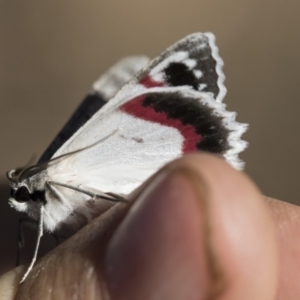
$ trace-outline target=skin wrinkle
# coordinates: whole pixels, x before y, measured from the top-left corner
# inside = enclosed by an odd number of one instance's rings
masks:
[[[277,236],[280,246],[280,264],[281,268],[280,277],[280,283],[276,300],[294,299],[298,299],[300,290],[297,278],[300,263],[299,262],[300,237],[298,233],[300,225],[300,209],[298,206],[271,198],[265,197],[266,200],[269,205],[277,230]]]
[[[280,234],[284,236],[291,235],[292,235],[294,239],[298,237],[294,237],[293,231],[295,226],[300,223],[300,215],[299,213],[300,209],[298,206],[288,203],[277,200],[269,197],[265,197],[265,199],[269,205],[271,209],[272,213],[272,216],[274,220],[277,224],[277,228],[279,229]]]
[[[208,265],[207,271],[209,272],[210,282],[211,286],[209,290],[208,300],[214,300],[218,298],[225,291],[227,284],[227,279],[223,271],[217,255],[214,248],[212,238],[212,234],[213,228],[211,227],[209,215],[210,214],[209,199],[209,188],[205,181],[201,175],[199,175],[199,171],[195,171],[190,167],[182,167],[176,170],[176,171],[188,181],[193,188],[193,190],[197,195],[199,210],[202,212],[202,229],[204,233],[204,237],[203,246],[204,246]]]

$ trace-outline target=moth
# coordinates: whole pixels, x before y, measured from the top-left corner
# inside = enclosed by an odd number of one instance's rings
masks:
[[[123,59],[95,82],[91,91],[72,116],[35,165],[13,169],[7,173],[11,188],[10,205],[18,211],[26,212],[32,219],[39,220],[39,231],[35,254],[30,266],[23,278],[24,280],[33,266],[43,229],[53,232],[65,225],[78,229],[94,218],[108,209],[117,202],[126,200],[127,196],[160,168],[169,162],[185,154],[201,150],[221,156],[235,168],[240,169],[244,166],[237,156],[248,144],[240,138],[248,126],[235,121],[236,114],[228,111],[222,102],[227,90],[224,85],[223,62],[218,53],[214,35],[210,33],[196,33],[188,36],[173,45],[152,61],[143,56],[136,56]]]

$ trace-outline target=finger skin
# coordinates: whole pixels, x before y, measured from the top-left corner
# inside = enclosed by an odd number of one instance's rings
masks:
[[[279,274],[278,267],[278,249],[277,238],[272,217],[269,208],[254,184],[242,173],[234,170],[226,163],[220,159],[206,154],[196,154],[187,156],[170,164],[159,173],[172,174],[180,169],[189,169],[197,175],[202,191],[203,199],[197,199],[199,186],[195,180],[188,188],[191,192],[186,201],[174,201],[174,197],[167,197],[170,205],[178,206],[178,212],[181,204],[186,215],[190,214],[191,218],[187,218],[186,223],[201,224],[197,221],[205,216],[209,225],[209,231],[205,231],[206,235],[199,234],[199,239],[192,238],[191,234],[187,234],[192,239],[186,240],[190,250],[199,247],[211,251],[197,251],[211,262],[193,276],[205,275],[207,279],[207,299],[259,299],[267,300],[275,299]],[[120,228],[125,227],[137,220],[137,215],[132,217],[135,206],[144,197],[144,189],[157,177],[153,177],[133,197],[133,206],[117,205],[82,229],[70,239],[40,260],[24,283],[18,287],[16,299],[70,299],[75,296],[79,299],[117,299],[110,285],[111,278],[107,275],[107,250],[112,247]],[[189,181],[183,176],[172,177],[171,184],[176,180],[176,185],[189,185]],[[209,208],[207,212],[202,210],[203,206],[197,204],[200,208],[197,214],[193,202],[206,203]],[[176,294],[180,293],[178,283],[169,282],[170,288]],[[158,251],[162,251],[160,247],[167,247],[159,237],[155,236]],[[210,293],[221,282],[226,283],[222,288],[222,293]],[[212,267],[219,267],[218,274],[223,274],[217,278],[211,275]],[[145,287],[151,283],[152,278],[143,273]],[[161,280],[154,286],[157,290],[165,288]],[[165,208],[169,206],[165,204],[162,208],[162,215],[172,213]],[[133,292],[135,283],[132,282],[133,287],[129,289],[124,288],[125,293]],[[117,244],[124,248],[124,241],[119,239]],[[176,228],[176,222],[173,228],[177,235],[181,228]],[[195,254],[195,261],[201,261],[196,252],[190,252]],[[124,293],[124,299],[134,299]],[[140,268],[146,272],[147,268],[146,264]],[[174,268],[179,274],[183,270]],[[143,295],[143,299],[150,299],[147,295]],[[142,243],[142,239],[137,239],[137,243]],[[199,232],[204,232],[202,227]],[[116,254],[118,249],[113,249]],[[165,226],[162,221],[161,226]],[[186,266],[183,261],[182,266]]]
[[[214,270],[215,264],[210,260],[211,256],[210,240],[207,214],[207,205],[205,200],[204,187],[198,182],[197,173],[185,168],[180,168],[175,171],[163,173],[150,183],[139,198],[134,204],[125,219],[120,225],[109,242],[105,255],[105,274],[112,299],[166,299],[179,300],[183,299],[196,300],[206,300],[212,293],[212,281],[220,282],[221,274],[216,278]],[[195,183],[196,193],[191,188],[191,181]]]
[[[300,283],[299,285],[300,264],[300,207],[274,199],[268,198],[266,200],[271,209],[276,227],[276,229],[280,247],[280,274],[278,294],[276,300],[289,300],[300,299]]]
[[[210,187],[210,204],[213,216],[211,225],[214,230],[214,238],[215,248],[218,249],[218,254],[229,283],[227,291],[221,299],[274,299],[276,294],[279,274],[278,242],[273,221],[270,214],[269,209],[259,191],[250,179],[246,175],[231,168],[225,162],[208,155],[193,155],[185,158],[185,163],[192,167],[196,167],[198,171]]]

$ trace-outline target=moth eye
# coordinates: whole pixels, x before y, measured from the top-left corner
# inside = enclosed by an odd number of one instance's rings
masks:
[[[14,195],[14,199],[19,202],[26,202],[30,200],[31,198],[31,196],[29,191],[25,186],[21,186],[23,187],[18,188]]]

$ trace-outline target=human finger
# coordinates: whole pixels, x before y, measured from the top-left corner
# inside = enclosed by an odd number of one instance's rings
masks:
[[[188,156],[170,164],[150,180],[146,186],[134,196],[132,207],[118,205],[91,223],[65,243],[43,258],[32,271],[27,281],[19,287],[16,299],[23,299],[30,296],[31,299],[50,299],[69,298],[75,295],[79,299],[98,299],[103,296],[109,299],[192,299],[262,299],[273,299],[277,288],[278,270],[277,244],[273,223],[267,206],[259,192],[250,180],[243,174],[234,170],[224,162],[210,155],[203,154]]]

